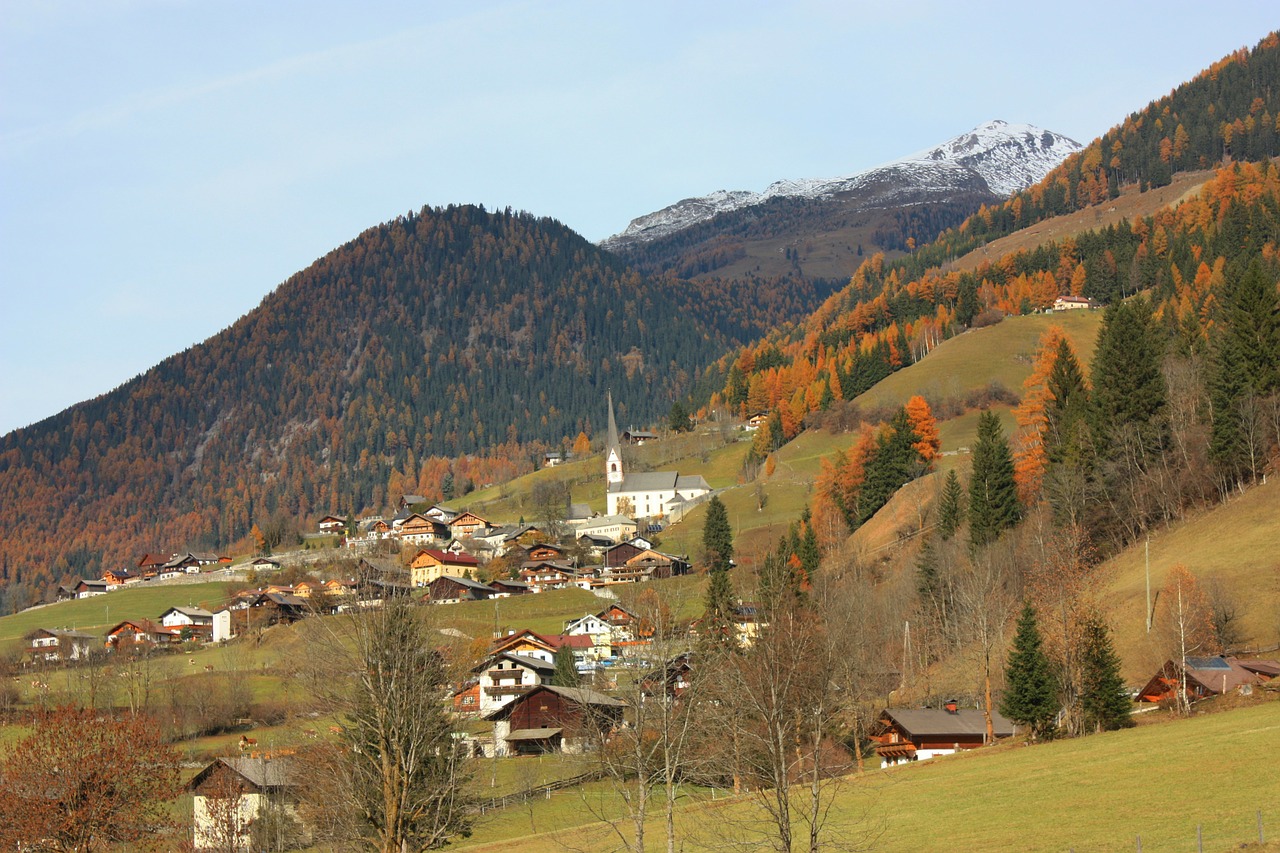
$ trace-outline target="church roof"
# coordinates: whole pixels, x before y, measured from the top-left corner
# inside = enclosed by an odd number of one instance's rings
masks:
[[[621,459],[619,436],[615,418],[613,404],[610,390],[608,393],[608,420],[607,424],[608,430],[606,452],[606,457],[611,450],[616,452]]]
[[[663,472],[649,472],[626,474],[620,483],[609,483],[609,491],[618,492],[652,492],[671,490],[675,488],[680,477],[677,472],[671,471]]]

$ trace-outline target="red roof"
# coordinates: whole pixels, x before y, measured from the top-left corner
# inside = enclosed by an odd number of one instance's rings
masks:
[[[423,549],[418,552],[418,556],[425,553],[440,562],[455,565],[478,566],[479,562],[477,558],[469,554],[448,552],[435,549]]]

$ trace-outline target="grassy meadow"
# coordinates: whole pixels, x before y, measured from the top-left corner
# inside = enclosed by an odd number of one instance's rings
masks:
[[[1280,754],[1280,702],[1272,700],[1232,711],[1142,726],[1135,729],[1033,746],[1005,745],[848,777],[840,783],[830,818],[836,839],[858,837],[877,851],[980,850],[1063,851],[1134,849],[1140,835],[1144,850],[1195,850],[1197,825],[1201,827],[1206,851],[1224,851],[1257,839],[1256,814],[1261,808],[1268,838],[1280,837],[1280,767],[1271,757]],[[596,812],[616,816],[623,813],[616,793],[603,783],[578,790],[557,792],[482,822],[473,837],[457,848],[487,853],[508,850],[517,842],[525,853],[620,849],[619,838],[593,817]],[[692,791],[678,815],[677,828],[686,850],[720,849],[727,837],[742,837],[742,826],[756,811],[748,802]],[[660,815],[652,816],[645,829],[654,844],[662,843]],[[762,840],[734,847],[749,850],[772,849]]]

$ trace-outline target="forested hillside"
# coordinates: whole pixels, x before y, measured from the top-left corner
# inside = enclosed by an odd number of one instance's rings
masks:
[[[948,336],[1016,314],[1045,309],[1060,295],[1084,296],[1114,307],[1107,315],[1088,406],[1089,436],[1052,450],[1078,477],[1073,494],[1058,493],[1064,514],[1096,540],[1127,541],[1150,524],[1175,518],[1189,505],[1210,500],[1262,474],[1277,442],[1280,341],[1275,282],[1280,281],[1280,174],[1272,163],[1275,116],[1280,114],[1280,40],[1271,35],[1254,50],[1232,55],[1074,156],[1039,184],[994,211],[986,209],[914,256],[891,263],[879,254],[864,262],[848,286],[796,329],[776,333],[719,362],[724,385],[709,401],[742,412],[774,410],[769,442],[756,450],[758,458],[797,433],[813,413],[846,405],[881,378],[920,357]],[[998,257],[961,272],[932,262],[1033,220],[1107,200],[1108,174],[1152,186],[1166,180],[1170,171],[1225,162],[1195,196],[1150,216]],[[1111,172],[1091,170],[1101,145],[1114,152]],[[849,472],[832,475],[845,481],[841,502],[848,506]],[[1055,353],[1045,352],[1046,376]]]
[[[235,325],[105,395],[0,439],[0,521],[20,534],[0,541],[0,577],[14,602],[36,591],[16,589],[14,580],[37,586],[116,564],[142,551],[219,546],[245,537],[254,521],[383,508],[400,490],[438,498],[449,473],[461,492],[467,483],[499,482],[529,468],[545,447],[559,447],[603,418],[604,391],[611,388],[623,420],[647,424],[664,414],[710,360],[780,320],[801,317],[820,299],[812,287],[741,284],[722,291],[670,279],[646,280],[554,220],[462,206],[420,211],[369,230],[287,281]]]

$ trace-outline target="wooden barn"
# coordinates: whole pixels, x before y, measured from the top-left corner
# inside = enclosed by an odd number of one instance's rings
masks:
[[[900,762],[921,760],[962,750],[980,747],[987,743],[985,714],[981,709],[962,709],[953,700],[940,709],[886,709],[882,711],[869,737],[878,744],[875,748],[884,768]],[[1014,732],[1014,724],[993,710],[992,717],[995,738],[1010,737]]]
[[[549,752],[583,753],[603,744],[615,728],[621,724],[625,702],[586,688],[561,687],[543,684],[519,696],[485,717],[494,722],[494,736],[499,754],[512,755],[539,754]]]

